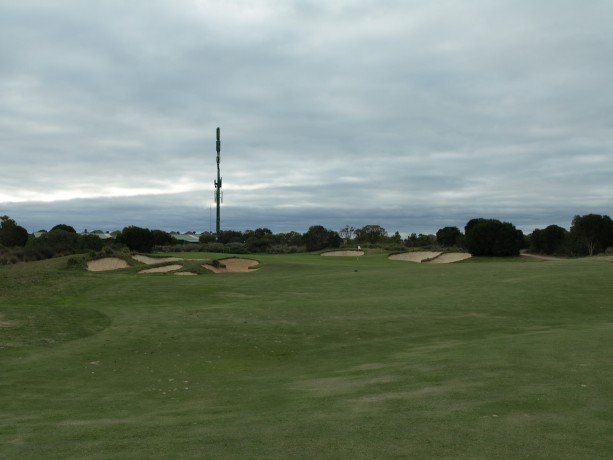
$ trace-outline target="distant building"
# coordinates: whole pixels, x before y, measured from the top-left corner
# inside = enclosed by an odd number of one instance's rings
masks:
[[[108,232],[105,232],[100,230],[96,230],[92,232],[85,232],[80,234],[91,234],[99,237],[100,239],[105,240],[113,238],[115,236]]]
[[[184,234],[172,233],[172,236],[181,244],[195,244],[199,243],[199,236],[195,234],[188,233]]]

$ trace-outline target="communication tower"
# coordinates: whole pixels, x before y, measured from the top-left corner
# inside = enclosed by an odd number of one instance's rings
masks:
[[[214,181],[215,189],[215,196],[214,196],[216,204],[216,234],[219,238],[220,230],[220,205],[223,201],[223,197],[221,189],[222,187],[222,179],[220,175],[220,148],[221,144],[220,139],[220,129],[221,128],[217,127],[216,134],[216,149],[217,155],[216,159],[217,165],[217,180]]]

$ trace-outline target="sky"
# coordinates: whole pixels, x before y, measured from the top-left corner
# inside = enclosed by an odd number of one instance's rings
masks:
[[[391,233],[433,233],[445,226],[463,227],[473,217],[498,218],[527,232],[553,224],[569,228],[573,215],[593,213],[613,215],[613,45],[613,3],[609,0],[434,0],[129,0],[0,0],[0,210],[32,232],[64,223],[81,230],[117,230],[129,225],[172,231],[209,231],[215,229],[214,181],[216,177],[215,130],[221,128],[222,229],[246,230],[265,226],[274,232],[305,231],[314,224],[333,229],[377,224]]]

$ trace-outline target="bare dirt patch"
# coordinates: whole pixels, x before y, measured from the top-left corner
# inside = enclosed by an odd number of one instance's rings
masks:
[[[437,264],[451,263],[456,262],[467,259],[473,256],[469,253],[444,253],[428,262],[428,263]]]
[[[216,273],[227,273],[250,272],[255,270],[251,269],[259,264],[258,260],[249,259],[233,258],[228,259],[223,259],[218,261],[226,267],[216,267],[212,265],[207,264],[201,265],[204,267]]]
[[[183,268],[183,266],[178,264],[173,264],[171,265],[166,265],[164,266],[147,269],[142,270],[138,272],[139,274],[154,273],[161,273],[173,271]]]
[[[87,264],[87,271],[104,271],[120,269],[128,267],[128,263],[124,260],[119,258],[114,257],[110,257],[89,261]]]
[[[182,260],[182,259],[174,257],[156,258],[143,255],[134,255],[132,258],[142,263],[149,265],[161,263],[176,262]]]
[[[418,251],[414,252],[408,252],[399,254],[395,254],[388,257],[391,260],[407,261],[419,263],[423,262],[429,259],[432,259],[441,255],[441,252],[427,251]]]
[[[0,315],[0,328],[11,328],[16,327],[20,324],[16,321],[8,320],[7,321],[3,315]]]
[[[360,256],[364,255],[364,251],[358,250],[346,250],[344,251],[335,251],[325,252],[320,255],[323,256],[330,256],[345,257]]]

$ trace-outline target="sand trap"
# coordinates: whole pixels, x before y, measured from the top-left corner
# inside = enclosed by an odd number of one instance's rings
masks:
[[[248,272],[255,271],[250,268],[256,266],[260,263],[256,260],[248,259],[232,258],[227,259],[222,259],[218,261],[225,265],[225,268],[217,267],[207,264],[201,265],[204,267],[216,273],[226,273],[230,272],[234,273],[241,272]]]
[[[133,258],[134,259],[142,263],[149,265],[161,263],[174,262],[178,261],[183,259],[174,257],[158,258],[141,255],[134,255]]]
[[[335,251],[325,252],[320,255],[323,256],[338,256],[343,257],[360,256],[364,255],[364,251],[358,250],[346,250],[344,251]]]
[[[114,270],[128,267],[128,263],[123,259],[112,257],[89,261],[87,264],[87,271],[101,271]]]
[[[440,264],[457,262],[463,260],[473,257],[470,253],[445,253],[428,262],[432,264]]]
[[[428,259],[431,259],[440,256],[443,252],[423,251],[416,252],[410,252],[392,255],[388,257],[391,260],[407,261],[420,263]]]
[[[142,270],[138,272],[139,274],[150,273],[161,273],[173,271],[183,268],[183,265],[174,264],[172,265],[168,265]]]
[[[457,262],[472,257],[470,253],[446,253],[431,251],[421,251],[417,252],[410,252],[388,256],[390,260],[410,261],[413,262],[422,263],[441,264]]]
[[[534,254],[525,253],[521,253],[520,255],[526,257],[539,260],[546,261],[558,261],[563,259],[557,257]]]
[[[191,272],[175,272],[174,275],[185,276],[195,276],[198,274]]]

